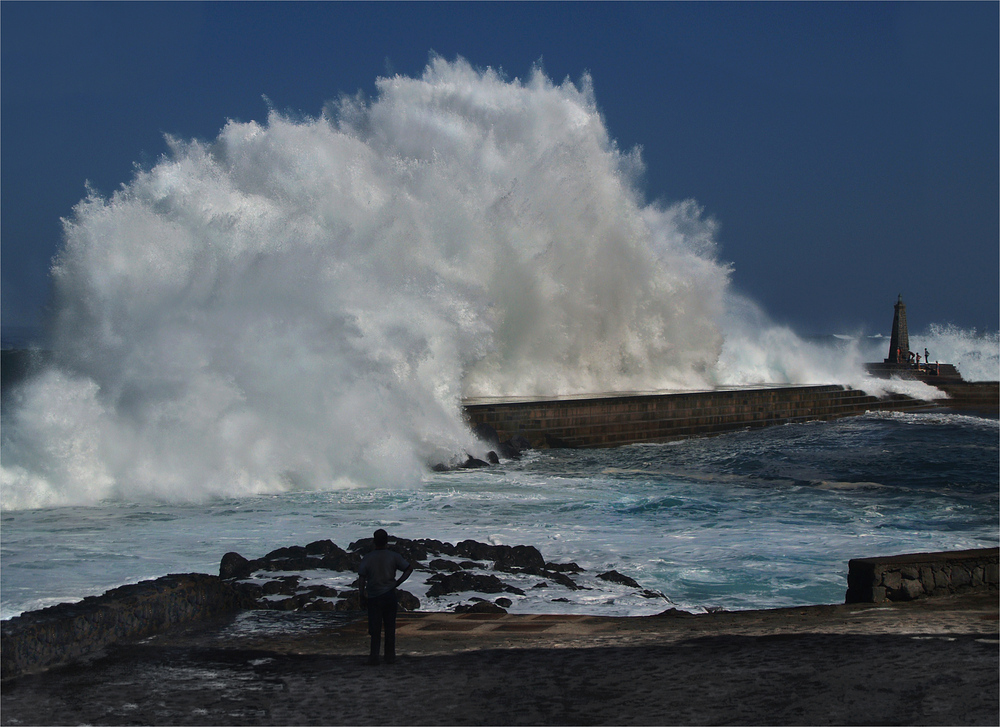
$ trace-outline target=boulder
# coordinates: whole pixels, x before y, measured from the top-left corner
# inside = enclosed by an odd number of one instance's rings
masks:
[[[454,609],[454,613],[477,613],[500,614],[507,614],[506,610],[498,605],[484,600],[480,600],[470,604],[459,604]]]
[[[336,603],[335,607],[335,611],[339,612],[352,611],[361,611],[360,598],[359,594],[356,589],[346,593],[342,593],[343,598]]]
[[[611,570],[604,573],[598,574],[597,578],[610,582],[635,588],[640,588],[640,585],[633,579],[614,570]]]
[[[220,564],[220,572],[219,577],[223,579],[244,579],[249,577],[252,572],[252,567],[251,562],[236,552],[227,552],[223,557]]]
[[[466,461],[459,466],[463,469],[475,469],[489,467],[489,463],[480,459],[474,457],[468,454]]]
[[[574,562],[562,564],[548,562],[544,564],[544,569],[548,571],[561,572],[567,572],[578,573],[583,572],[584,569]]]
[[[900,595],[903,600],[913,600],[923,595],[925,591],[920,581],[916,579],[904,578],[900,588]]]
[[[516,546],[494,546],[492,557],[495,570],[513,572],[520,570],[542,569],[545,565],[545,561],[538,549],[533,546],[518,545]]]
[[[329,598],[336,597],[339,595],[337,590],[332,587],[324,585],[315,585],[307,587],[307,589],[311,597],[325,597]]]
[[[582,587],[577,584],[568,576],[563,573],[559,572],[544,571],[542,575],[571,590],[580,590]]]
[[[506,584],[494,575],[481,575],[463,571],[455,573],[438,573],[430,577],[426,582],[431,585],[427,592],[427,596],[432,598],[438,596],[464,592],[491,593],[510,592],[524,595],[523,591],[512,586]]]
[[[336,604],[335,602],[323,599],[316,599],[307,602],[302,608],[303,611],[311,611],[332,612],[336,611]]]
[[[397,590],[397,600],[399,608],[405,611],[417,611],[420,607],[420,601],[410,592],[402,590]]]
[[[521,458],[521,452],[517,447],[513,445],[511,441],[507,440],[508,441],[501,442],[497,448],[499,455],[505,459],[513,460],[517,460]]]
[[[427,565],[431,570],[438,571],[456,572],[462,570],[462,566],[455,562],[442,559],[434,559]]]

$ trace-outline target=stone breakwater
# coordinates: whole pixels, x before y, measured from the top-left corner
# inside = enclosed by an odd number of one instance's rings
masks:
[[[480,438],[487,440],[483,433],[493,430],[492,440],[519,441],[523,447],[576,448],[611,447],[644,442],[665,442],[697,436],[707,436],[748,428],[759,428],[808,421],[826,421],[878,411],[960,411],[994,417],[998,416],[998,382],[951,382],[940,383],[941,396],[929,402],[898,393],[879,397],[839,385],[777,386],[752,386],[696,392],[615,394],[553,398],[485,398],[465,400],[464,411]]]
[[[146,637],[183,624],[233,613],[253,606],[253,600],[237,585],[207,574],[176,574],[113,589],[100,596],[88,597],[77,603],[60,605],[25,613],[0,624],[0,676],[4,679],[94,656],[111,644]]]
[[[930,596],[940,596],[966,592],[997,591],[1000,586],[1000,548],[947,552],[923,553],[849,560],[848,588],[846,596],[846,603],[880,603],[888,601],[909,601]]]

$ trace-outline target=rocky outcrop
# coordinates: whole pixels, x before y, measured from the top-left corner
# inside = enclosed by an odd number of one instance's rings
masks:
[[[461,571],[453,573],[440,573],[432,576],[427,580],[431,586],[428,590],[428,596],[433,597],[464,592],[493,593],[509,592],[524,596],[524,590],[506,584],[496,576],[491,574],[482,575]]]
[[[924,597],[976,591],[995,592],[1000,588],[1000,548],[911,554],[886,557],[853,559],[849,561],[848,586],[845,603],[881,603],[887,601],[909,601]]]
[[[253,596],[254,608],[285,610],[360,611],[355,574],[363,555],[374,548],[372,538],[365,538],[349,544],[346,550],[327,540],[313,542],[307,545],[279,548],[258,559],[250,560],[235,552],[225,553],[220,564],[220,578],[240,583],[245,592]],[[505,574],[540,577],[571,590],[583,588],[571,576],[584,571],[577,563],[547,563],[537,548],[525,545],[495,545],[468,539],[455,544],[429,539],[390,538],[390,547],[409,561],[417,571],[429,572],[427,596],[432,599],[448,595],[506,593],[525,595],[524,590],[504,580]],[[289,571],[318,571],[327,570],[351,574],[351,587],[340,590],[326,586],[307,585]],[[418,610],[420,601],[409,592],[399,590],[399,605],[404,610]],[[473,596],[465,603],[457,604],[456,610],[468,608],[483,599]],[[491,603],[501,609],[511,606],[510,599],[500,598]],[[617,580],[619,584],[632,585],[623,580]]]
[[[252,592],[234,582],[205,574],[192,573],[171,575],[111,590],[100,596],[86,598],[75,604],[64,604],[26,613],[2,622],[0,633],[0,672],[4,679],[74,661],[97,653],[113,643],[144,637],[180,625],[236,612],[253,606],[255,602]]]
[[[248,610],[361,612],[356,575],[362,556],[374,547],[371,539],[361,539],[344,549],[329,540],[314,541],[304,546],[281,547],[253,560],[231,551],[222,557],[218,576],[197,573],[172,575],[110,590],[103,595],[27,613],[3,622],[0,655],[4,679],[99,655],[111,644],[139,639],[183,625]],[[577,563],[547,563],[537,547],[522,545],[496,545],[468,539],[455,544],[429,539],[390,538],[390,546],[424,574],[428,599],[447,598],[447,607],[457,612],[503,613],[514,604],[511,598],[526,595],[518,583],[533,582],[530,588],[550,588],[550,584],[572,590],[596,587],[593,575],[587,586],[575,580],[586,573]],[[399,606],[407,612],[421,608],[420,600],[410,591],[398,590]],[[638,589],[628,577],[611,571],[602,575],[602,580]],[[329,570],[336,584],[317,582],[316,574]],[[647,596],[656,592],[639,591],[636,595]],[[555,597],[550,600],[563,603],[567,599]],[[490,599],[474,594],[499,595]]]
[[[437,463],[432,465],[431,469],[438,472],[445,472],[463,469],[469,469],[482,468],[500,464],[502,459],[509,460],[516,460],[521,458],[523,452],[533,447],[525,436],[518,435],[502,440],[494,427],[489,424],[478,424],[472,427],[474,434],[478,440],[490,448],[484,461],[467,453],[464,460],[457,458],[447,463]]]

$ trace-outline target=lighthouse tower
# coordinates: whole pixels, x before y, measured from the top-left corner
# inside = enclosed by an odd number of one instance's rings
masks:
[[[909,343],[906,313],[906,308],[899,293],[897,302],[894,307],[894,313],[888,358],[883,361],[890,364],[904,364],[909,362]]]

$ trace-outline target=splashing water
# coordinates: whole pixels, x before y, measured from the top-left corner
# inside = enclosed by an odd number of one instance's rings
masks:
[[[272,111],[266,124],[229,122],[211,143],[168,138],[169,154],[106,199],[91,191],[65,222],[65,244],[54,263],[53,366],[20,388],[4,419],[2,503],[5,509],[120,500],[197,501],[216,496],[420,483],[429,463],[480,449],[461,418],[462,396],[701,388],[747,380],[804,383],[860,379],[859,354],[837,361],[771,324],[733,325],[733,311],[752,307],[729,293],[730,267],[716,259],[713,223],[692,200],[668,206],[645,203],[639,190],[640,155],[618,149],[600,117],[589,79],[555,85],[538,69],[524,82],[434,57],[421,78],[382,78],[373,102],[351,99],[329,105],[319,117],[297,121]]]
[[[997,332],[978,332],[974,329],[964,330],[950,324],[946,325],[932,324],[925,334],[911,336],[911,346],[915,351],[927,348],[933,360],[945,361],[955,364],[966,381],[1000,381],[1000,337]]]

